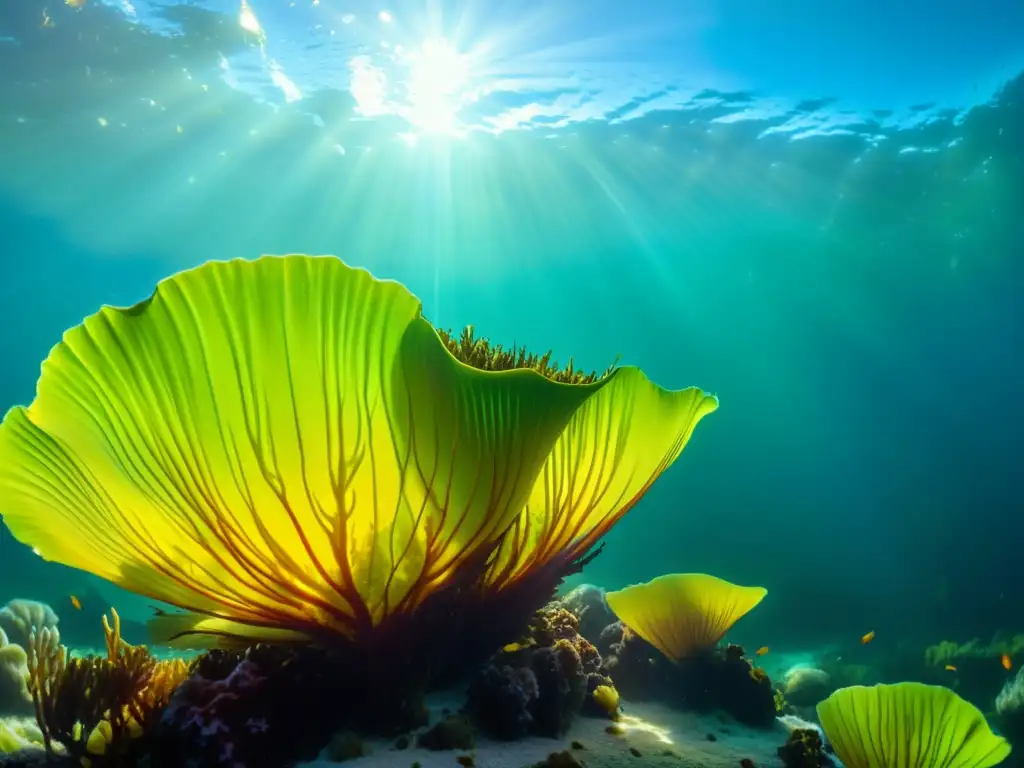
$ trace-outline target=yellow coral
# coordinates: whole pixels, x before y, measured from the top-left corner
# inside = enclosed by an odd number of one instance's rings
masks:
[[[620,698],[617,689],[612,686],[606,685],[599,685],[594,689],[593,694],[594,700],[602,709],[606,711],[611,718],[615,719],[618,714],[619,704]]]
[[[187,676],[188,668],[182,660],[160,661],[154,659],[146,648],[127,644],[120,636],[120,619],[115,609],[110,622],[105,615],[103,621],[107,650],[107,657],[69,658],[66,647],[60,644],[55,633],[45,628],[33,636],[28,655],[29,687],[36,709],[37,719],[48,751],[54,741],[61,743],[86,766],[91,765],[92,758],[103,756],[113,748],[121,758],[130,753],[128,742],[142,735],[150,724],[154,713],[159,713],[166,704],[174,690]]]
[[[775,689],[774,694],[775,713],[782,714],[790,707],[782,690]]]
[[[150,713],[162,710],[178,687],[189,675],[189,665],[180,658],[161,660],[154,658],[145,647],[131,645],[122,639],[119,612],[111,608],[112,623],[105,614],[102,619],[107,650],[107,658],[111,663],[144,669],[130,700],[123,705],[121,719],[124,723],[130,738],[137,738],[144,730],[139,718],[145,719]],[[105,745],[113,739],[109,718],[101,721],[100,726],[107,725],[99,737]],[[95,728],[90,741],[96,736]]]
[[[287,256],[207,264],[164,280],[149,299],[129,309],[104,308],[65,335],[46,360],[33,404],[9,410],[0,427],[0,484],[5,520],[16,537],[50,559],[90,572],[140,594],[190,610],[190,614],[162,616],[154,625],[159,638],[194,646],[200,634],[212,643],[299,640],[330,634],[362,639],[388,617],[411,611],[483,562],[490,564],[480,580],[495,593],[535,573],[565,569],[587,553],[680,454],[698,422],[717,407],[717,400],[696,388],[670,392],[653,384],[638,369],[624,367],[586,385],[574,370],[559,374],[543,359],[524,358],[527,369],[480,371],[460,361],[425,318],[418,300],[398,283],[381,281],[332,257]],[[472,343],[468,360],[502,368],[518,366]]]

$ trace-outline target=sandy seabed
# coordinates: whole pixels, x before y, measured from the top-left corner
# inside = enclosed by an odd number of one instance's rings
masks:
[[[737,723],[724,715],[707,715],[677,711],[659,704],[623,702],[622,734],[607,733],[611,721],[578,716],[569,734],[559,739],[533,737],[513,742],[500,742],[479,738],[474,750],[433,751],[417,748],[397,749],[392,741],[365,742],[370,754],[343,762],[344,768],[409,768],[417,762],[421,768],[459,768],[458,757],[471,756],[475,768],[529,768],[555,752],[569,751],[584,768],[654,767],[661,768],[738,768],[745,757],[758,768],[784,768],[775,750],[786,741],[789,731],[781,723],[770,729],[754,729]],[[431,713],[439,713],[447,705],[452,709],[458,708],[458,700],[431,699]],[[334,768],[342,764],[322,759],[301,764],[302,768]]]
[[[364,741],[369,754],[340,763],[324,759],[299,764],[299,768],[409,768],[417,764],[421,768],[460,768],[459,758],[471,757],[474,768],[531,768],[553,753],[569,751],[583,768],[645,768],[739,768],[743,759],[750,759],[757,768],[785,768],[775,750],[786,741],[789,731],[781,722],[770,729],[754,729],[737,723],[724,715],[681,712],[659,704],[624,702],[620,733],[609,733],[610,720],[579,716],[568,734],[559,739],[533,737],[511,742],[502,742],[479,738],[473,750],[430,751],[414,747],[399,750],[393,741]],[[432,722],[436,722],[444,712],[457,710],[465,698],[461,696],[431,697]],[[35,748],[12,755],[0,755],[0,765],[25,765],[43,757],[42,748]]]

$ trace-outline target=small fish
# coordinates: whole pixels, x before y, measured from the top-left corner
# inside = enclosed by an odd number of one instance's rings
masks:
[[[70,601],[73,607],[77,610],[81,610],[82,606],[80,601],[78,597],[72,594],[70,597]]]
[[[531,638],[527,642],[523,643],[515,642],[507,644],[502,648],[503,652],[508,653],[512,653],[529,648],[536,644],[536,641]]]
[[[755,651],[755,655],[759,657],[763,656],[769,652],[770,648],[767,646],[762,646]]]
[[[955,672],[957,671],[957,667],[954,665],[949,664],[945,665],[945,671]]]
[[[875,631],[871,630],[862,636],[860,640],[861,644],[867,644],[873,641],[875,637]]]
[[[1004,669],[1011,670],[1012,666],[1012,661],[1009,654],[1003,653],[1001,657],[1001,663]]]
[[[78,9],[84,7],[87,0],[65,0],[65,3],[72,8]]]

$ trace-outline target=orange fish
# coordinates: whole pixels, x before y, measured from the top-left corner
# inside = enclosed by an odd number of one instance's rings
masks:
[[[875,631],[873,630],[862,636],[860,640],[861,644],[867,644],[871,642],[875,637]]]
[[[759,657],[767,654],[770,650],[768,646],[762,646],[755,651],[755,655]]]
[[[1004,669],[1011,670],[1012,666],[1012,661],[1009,654],[1004,653],[1001,657],[1001,663]]]
[[[949,664],[948,664],[946,665],[945,666],[945,670],[948,671],[955,672],[957,671],[957,667],[953,665]]]
[[[80,601],[73,593],[70,597],[70,601],[73,607],[78,610],[81,610],[82,606]]]

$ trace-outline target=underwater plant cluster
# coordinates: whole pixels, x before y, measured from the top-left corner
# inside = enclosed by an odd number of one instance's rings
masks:
[[[209,650],[190,661],[154,658],[145,647],[128,645],[121,637],[118,612],[103,621],[106,654],[74,658],[60,642],[56,616],[44,605],[18,600],[3,611],[21,617],[20,639],[28,648],[20,682],[23,704],[34,711],[38,727],[29,733],[10,732],[2,743],[8,751],[41,744],[48,756],[90,766],[152,765],[283,766],[324,754],[342,760],[360,737],[379,735],[430,749],[471,749],[478,737],[510,741],[530,736],[563,737],[579,715],[618,721],[621,715],[618,683],[635,687],[644,683],[621,666],[614,674],[595,646],[581,634],[578,613],[592,620],[602,614],[614,620],[599,590],[582,588],[535,611],[517,639],[504,645],[469,673],[463,684],[466,699],[461,710],[429,726],[422,698],[427,689],[396,678],[388,686],[355,688],[354,669],[341,654],[309,644],[257,644],[244,650]],[[713,646],[729,625],[721,624],[690,649],[711,662],[698,684],[708,683],[707,675],[724,672],[720,680],[709,681],[717,689],[730,678],[729,666],[719,666],[714,659],[727,659],[743,667],[752,690],[767,682],[733,645],[719,654]],[[770,695],[756,722],[765,727],[774,721],[775,704]],[[682,575],[682,581],[699,580],[742,590],[709,577]],[[600,605],[589,612],[580,597],[598,598]],[[659,681],[665,690],[687,674]],[[750,691],[738,691],[735,703],[739,704]]]
[[[124,640],[116,610],[103,620],[105,653],[81,656],[63,646],[52,610],[23,601],[9,605],[0,645],[0,702],[30,718],[0,727],[0,752],[23,765],[36,758],[95,768],[110,766],[276,768],[315,758],[342,759],[361,755],[360,738],[392,738],[396,748],[470,749],[477,738],[563,737],[580,714],[622,722],[624,700],[652,698],[689,711],[723,711],[752,728],[771,729],[789,705],[767,674],[736,645],[722,645],[726,633],[768,593],[703,574],[672,574],[606,594],[591,587],[555,599],[559,585],[599,553],[602,538],[680,455],[698,423],[717,408],[717,399],[696,388],[668,391],[629,366],[588,374],[522,350],[494,346],[468,329],[459,337],[433,328],[408,290],[330,257],[287,256],[205,264],[162,281],[150,298],[129,309],[104,308],[65,334],[44,363],[34,403],[9,410],[0,426],[0,513],[15,537],[41,555],[171,606],[149,622],[153,644],[202,652],[192,658],[164,658]],[[847,768],[902,768],[911,741],[924,766],[989,768],[1011,752],[977,709],[944,687],[905,683],[841,688],[814,703],[821,726],[795,726],[777,754],[791,768],[830,765],[830,748]],[[465,690],[464,706],[431,724],[424,696],[453,685]]]
[[[74,656],[60,643],[56,617],[47,606],[19,599],[0,611],[0,624],[28,648],[20,674],[6,678],[0,694],[7,703],[0,716],[33,710],[36,721],[0,718],[0,765],[63,764],[89,766],[283,766],[317,758],[340,762],[366,754],[365,738],[387,735],[397,766],[405,749],[452,750],[462,765],[472,765],[474,747],[481,738],[510,742],[530,736],[565,737],[578,717],[604,718],[612,735],[635,722],[619,690],[629,691],[628,701],[656,698],[681,711],[725,711],[736,721],[771,735],[778,721],[789,733],[776,752],[786,768],[899,768],[911,748],[918,750],[915,765],[993,767],[1010,754],[1008,742],[992,733],[980,712],[947,688],[916,683],[850,687],[820,695],[815,722],[795,717],[783,691],[798,691],[788,686],[776,687],[739,647],[720,642],[733,622],[719,618],[738,594],[764,593],[757,588],[740,587],[703,574],[676,574],[609,594],[585,585],[549,603],[533,615],[518,639],[499,648],[462,681],[463,706],[428,724],[422,691],[407,686],[352,694],[351,670],[340,656],[312,645],[257,644],[245,650],[210,650],[187,662],[179,658],[157,659],[143,646],[131,646],[122,639],[117,611],[103,622],[106,654]],[[605,657],[582,633],[598,638],[619,635],[618,648]],[[570,754],[555,751],[546,765],[585,765]],[[405,694],[405,708],[381,707],[372,700]],[[383,712],[404,712],[405,721],[372,719]],[[629,611],[643,606],[645,619]]]
[[[33,404],[9,410],[0,427],[0,487],[5,525],[41,555],[181,609],[156,616],[149,626],[155,643],[221,651],[201,658],[161,717],[209,737],[230,728],[229,702],[258,695],[289,701],[268,669],[289,665],[290,678],[343,681],[352,712],[377,729],[409,727],[423,717],[419,692],[459,678],[521,631],[562,581],[595,554],[601,538],[680,454],[697,424],[718,402],[697,388],[668,392],[631,367],[611,368],[603,376],[560,367],[549,359],[438,331],[422,317],[420,302],[398,283],[381,281],[332,257],[287,256],[209,263],[163,280],[150,298],[128,309],[104,308],[67,333],[46,359]],[[42,668],[77,670],[52,636],[42,632],[27,644]],[[138,688],[142,679],[140,650],[116,645],[106,663]],[[117,710],[108,719],[114,732],[146,724]],[[202,748],[230,759],[237,745],[212,741]],[[246,720],[248,743],[258,742],[260,722]],[[301,727],[317,730],[316,717]]]

